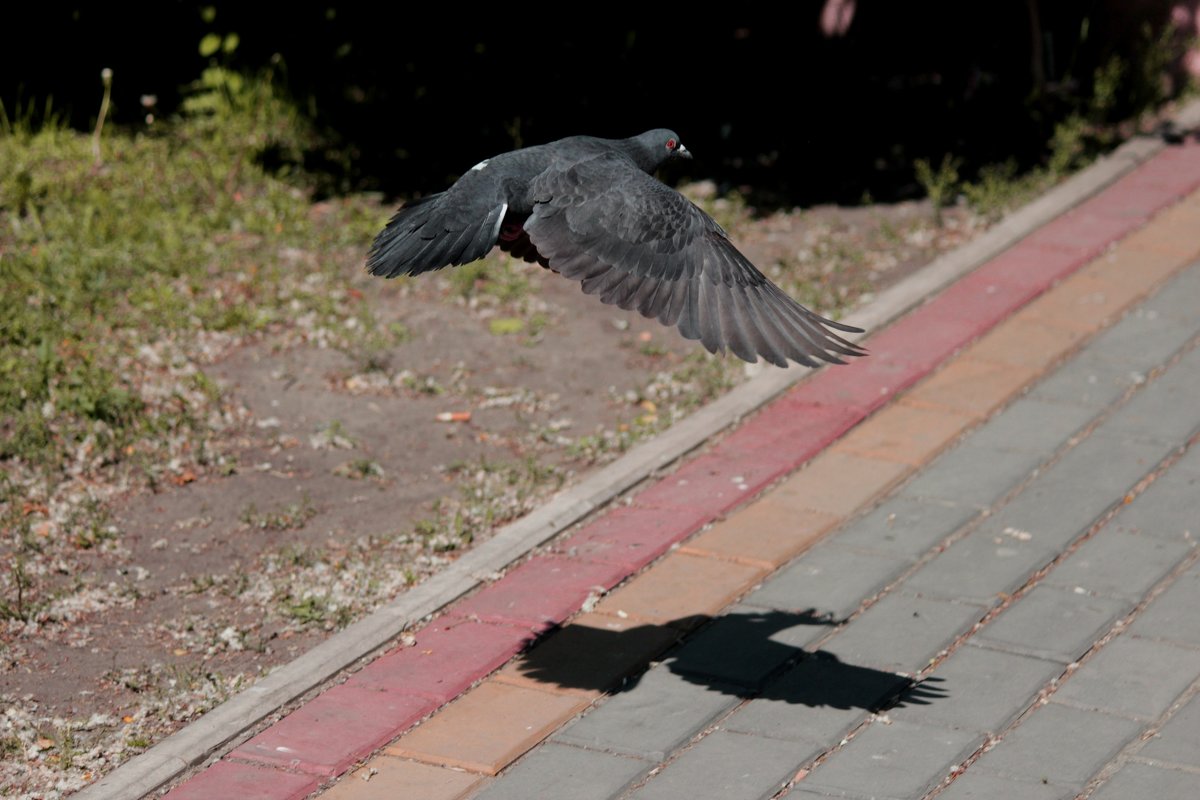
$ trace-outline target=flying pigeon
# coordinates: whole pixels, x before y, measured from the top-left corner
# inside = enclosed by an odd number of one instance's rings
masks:
[[[710,353],[730,351],[749,363],[759,357],[784,368],[790,360],[813,367],[819,362],[846,363],[838,356],[860,356],[865,351],[829,330],[862,331],[821,317],[792,300],[736,249],[723,229],[699,207],[652,175],[669,158],[692,158],[674,131],[658,129],[620,140],[577,136],[509,152],[480,161],[445,191],[417,199],[400,208],[373,243],[366,263],[370,273],[391,278],[465,264],[482,258],[494,247],[580,282],[584,293],[676,328],[686,339],[699,340]]]

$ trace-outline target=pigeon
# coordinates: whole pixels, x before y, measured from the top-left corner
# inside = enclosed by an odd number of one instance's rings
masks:
[[[832,331],[856,333],[862,330],[827,319],[796,303],[757,269],[734,245],[719,224],[686,197],[655,178],[653,173],[670,159],[693,157],[673,131],[658,128],[624,140],[577,136],[508,152],[480,161],[444,191],[419,198],[402,206],[375,239],[366,260],[369,273],[389,278],[421,273],[480,260],[496,246],[516,258],[538,263],[568,279],[579,281],[585,294],[676,328],[686,339],[699,340],[710,353],[731,353],[752,364],[758,357],[783,368],[791,361],[813,368],[823,362],[843,364],[842,356],[861,356],[865,351]]]

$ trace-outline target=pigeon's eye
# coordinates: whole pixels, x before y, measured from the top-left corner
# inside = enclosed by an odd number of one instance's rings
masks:
[[[667,150],[675,150],[677,146],[677,141],[673,138],[669,138],[666,143]]]

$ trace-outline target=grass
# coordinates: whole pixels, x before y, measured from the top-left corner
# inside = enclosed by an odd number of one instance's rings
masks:
[[[263,530],[278,531],[294,530],[302,528],[318,512],[306,492],[300,502],[288,504],[279,508],[267,511],[259,511],[253,502],[244,508],[239,517],[241,522],[252,528]]]
[[[160,461],[159,445],[177,432],[200,431],[219,394],[203,371],[203,345],[215,335],[253,336],[288,318],[312,313],[317,323],[358,316],[357,326],[338,325],[343,346],[363,352],[365,362],[405,332],[374,325],[364,304],[327,290],[342,266],[332,255],[367,241],[378,221],[370,203],[338,204],[333,222],[315,222],[305,187],[264,170],[257,157],[267,148],[286,151],[300,148],[306,127],[265,81],[236,80],[221,71],[207,73],[184,118],[136,131],[110,132],[99,141],[99,162],[93,154],[94,138],[49,124],[36,132],[9,120],[0,125],[0,420],[0,460],[21,462],[52,475],[80,453],[105,466],[136,463],[138,453]],[[156,376],[138,376],[136,366],[182,372],[181,388],[162,397],[152,384]],[[279,253],[312,253],[317,276],[297,274]]]

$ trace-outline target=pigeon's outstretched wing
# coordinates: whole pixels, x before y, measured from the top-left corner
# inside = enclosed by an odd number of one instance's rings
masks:
[[[448,191],[427,196],[407,204],[399,210],[375,240],[368,257],[367,268],[370,273],[390,278],[403,274],[414,275],[448,266],[465,264],[484,257],[496,243],[508,206],[493,187],[485,184],[477,187],[465,176]]]
[[[538,253],[561,275],[581,281],[585,293],[677,328],[684,337],[700,341],[710,353],[730,351],[752,363],[760,356],[777,366],[786,366],[789,359],[811,367],[819,360],[844,364],[838,355],[859,356],[864,351],[828,330],[860,331],[819,316],[789,298],[742,255],[717,223],[686,198],[617,155],[604,155],[572,165],[549,168],[530,183],[530,196],[535,208],[523,226]]]

